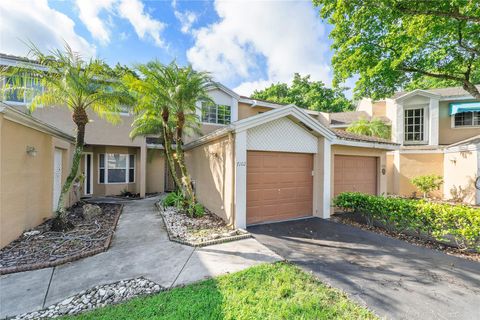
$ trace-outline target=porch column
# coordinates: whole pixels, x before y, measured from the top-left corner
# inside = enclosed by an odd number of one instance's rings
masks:
[[[144,198],[146,194],[146,169],[147,153],[146,138],[143,138],[142,141],[140,149],[140,176],[139,180],[140,192],[140,198]]]
[[[246,130],[241,132],[237,132],[235,138],[235,194],[234,198],[235,204],[235,228],[246,228],[246,199],[247,193],[246,189],[247,167],[247,134]]]

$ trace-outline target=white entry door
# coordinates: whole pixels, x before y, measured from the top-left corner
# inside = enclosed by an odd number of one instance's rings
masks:
[[[57,208],[58,201],[60,196],[62,185],[62,157],[63,153],[61,149],[59,149],[55,148],[54,158],[53,177],[53,199],[52,208],[54,212]]]

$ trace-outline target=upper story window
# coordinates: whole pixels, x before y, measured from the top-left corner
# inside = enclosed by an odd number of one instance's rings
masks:
[[[480,126],[480,111],[473,111],[469,112],[465,112],[457,113],[454,116],[454,127],[463,127]]]
[[[424,108],[417,108],[415,109],[408,109],[404,111],[404,142],[424,142],[424,112],[425,114]]]
[[[2,100],[6,102],[18,104],[30,104],[35,96],[43,91],[43,87],[37,77],[30,76],[26,76],[7,76],[3,78],[1,83],[2,87]]]
[[[203,122],[207,123],[222,124],[230,124],[231,120],[231,107],[227,105],[222,105],[212,104],[214,105],[206,104],[202,104],[202,113],[201,117]]]
[[[135,154],[99,154],[99,183],[103,184],[120,183],[131,183],[135,182]]]

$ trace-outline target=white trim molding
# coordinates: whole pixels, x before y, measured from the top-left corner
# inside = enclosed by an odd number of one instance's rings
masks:
[[[246,215],[247,181],[247,131],[236,132],[235,141],[235,166],[234,170],[235,174],[235,184],[234,200],[235,210],[235,227],[245,229],[246,227]]]

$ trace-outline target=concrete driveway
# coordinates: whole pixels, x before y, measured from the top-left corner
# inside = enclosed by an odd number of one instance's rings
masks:
[[[352,297],[381,316],[390,319],[480,319],[480,263],[465,260],[422,247],[418,247],[405,242],[353,227],[317,218],[310,218],[302,220],[255,226],[249,229],[261,243],[286,259],[315,274],[320,280],[345,291]]]
[[[223,274],[234,272],[262,263],[268,263],[281,260],[281,258],[254,239],[248,239],[200,248],[194,248],[169,241],[165,226],[154,205],[158,198],[122,202],[126,205],[119,220],[112,244],[109,250],[100,254],[56,267],[5,275],[0,277],[0,318],[40,310],[82,291],[96,286],[139,277],[144,277],[166,288],[187,284]]]

